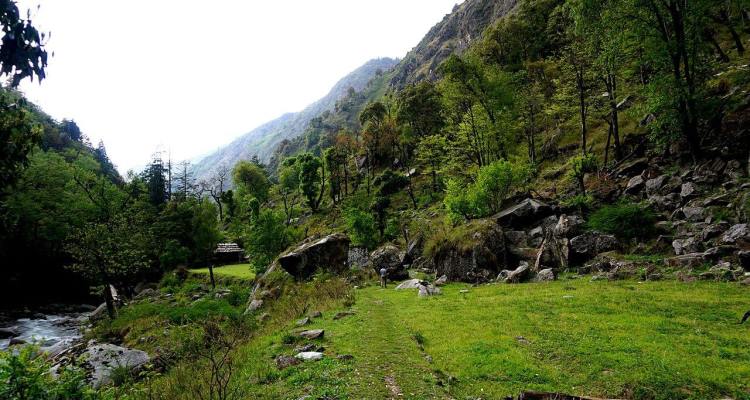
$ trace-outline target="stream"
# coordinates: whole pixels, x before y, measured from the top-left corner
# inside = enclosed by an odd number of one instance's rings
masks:
[[[4,330],[12,332],[9,338],[0,339],[0,351],[8,348],[12,341],[16,343],[21,342],[38,344],[43,351],[54,352],[63,350],[82,337],[82,329],[88,319],[88,313],[78,311],[78,313],[44,314],[36,314],[32,317],[15,319],[0,325]]]

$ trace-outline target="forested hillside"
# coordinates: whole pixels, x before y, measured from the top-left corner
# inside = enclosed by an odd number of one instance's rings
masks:
[[[201,162],[199,180],[186,165],[176,169],[157,156],[143,173],[120,179],[99,149],[86,145],[72,123],[45,120],[37,109],[23,113],[33,120],[14,119],[27,139],[3,191],[2,206],[4,251],[14,254],[14,271],[38,275],[39,265],[24,265],[24,257],[43,245],[57,252],[57,266],[82,277],[103,303],[90,315],[82,338],[68,348],[42,347],[45,357],[34,357],[34,349],[0,355],[0,380],[17,399],[29,387],[48,387],[49,398],[218,399],[600,399],[743,399],[750,396],[750,345],[746,322],[750,317],[750,94],[750,5],[749,1],[605,0],[467,0],[453,9],[393,70],[394,60],[379,60],[357,74],[358,87],[342,82],[326,100],[295,116],[285,116]],[[30,133],[42,130],[66,143],[58,148]],[[61,378],[42,373],[53,366]]]

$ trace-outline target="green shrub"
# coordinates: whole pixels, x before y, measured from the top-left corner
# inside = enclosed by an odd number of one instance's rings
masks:
[[[586,212],[591,210],[594,202],[593,196],[589,195],[578,194],[563,200],[560,204],[564,207],[577,210],[580,212]]]
[[[58,371],[58,378],[54,378],[50,373],[51,363],[44,357],[39,357],[37,347],[27,346],[17,352],[5,351],[0,351],[0,399],[9,400],[24,400],[28,399],[59,400],[77,399],[92,400],[103,398],[97,392],[87,386],[84,372],[78,368],[63,368]]]
[[[623,239],[644,238],[651,236],[655,231],[655,226],[656,218],[654,213],[648,208],[636,203],[620,203],[618,204],[605,206],[596,211],[590,216],[588,224],[589,229],[611,234]]]
[[[270,210],[262,210],[252,221],[251,225],[246,229],[243,235],[244,242],[249,254],[251,262],[258,273],[262,273],[269,264],[283,251],[291,244],[297,240],[297,232],[291,228],[286,226],[284,215]]]
[[[367,212],[355,207],[348,207],[343,210],[343,218],[353,245],[365,247],[369,249],[374,248],[377,243],[376,235],[377,231],[374,218],[371,213]]]
[[[190,256],[190,251],[185,247],[180,245],[179,241],[171,239],[167,242],[164,249],[159,257],[162,268],[169,270],[181,265],[187,264]]]
[[[449,180],[444,201],[449,217],[454,224],[460,221],[465,220],[484,217],[501,211],[504,201],[517,190],[522,188],[527,183],[531,173],[530,167],[526,164],[510,162],[505,160],[499,160],[480,168],[474,183],[465,186],[455,180]]]

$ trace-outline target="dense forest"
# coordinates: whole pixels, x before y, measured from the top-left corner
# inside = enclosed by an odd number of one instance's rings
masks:
[[[148,353],[147,362],[112,370],[95,390],[87,385],[84,361],[63,352],[48,358],[34,356],[35,348],[0,357],[0,397],[12,399],[123,398],[512,398],[566,398],[561,393],[635,399],[748,397],[750,343],[737,322],[749,306],[750,262],[750,93],[750,2],[743,0],[469,0],[461,4],[394,68],[377,70],[366,85],[341,91],[332,108],[309,120],[298,136],[279,135],[273,156],[199,168],[155,154],[146,169],[120,176],[102,144],[92,145],[73,120],[55,121],[16,90],[22,79],[43,79],[47,61],[44,35],[20,15],[14,1],[1,2],[3,34],[0,72],[9,79],[0,92],[0,260],[0,304],[7,309],[57,302],[101,302],[83,338]],[[229,243],[244,249],[243,264],[234,273],[217,258],[217,245]],[[421,298],[379,289],[376,280],[410,282]],[[53,365],[65,371],[59,379],[42,372]]]

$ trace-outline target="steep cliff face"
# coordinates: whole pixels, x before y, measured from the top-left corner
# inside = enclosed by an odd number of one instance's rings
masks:
[[[302,134],[312,119],[328,111],[333,111],[337,101],[347,96],[352,88],[356,91],[364,90],[368,83],[381,72],[390,70],[399,61],[391,58],[379,58],[368,62],[339,81],[326,96],[297,113],[288,113],[257,128],[242,136],[211,154],[203,158],[194,165],[194,173],[197,180],[208,179],[214,170],[223,165],[231,168],[237,161],[250,158],[256,154],[261,161],[268,162],[274,150],[282,141],[292,139]]]
[[[439,65],[449,56],[455,53],[459,54],[466,50],[473,41],[481,37],[482,32],[491,24],[498,19],[514,11],[519,0],[468,0],[463,3],[454,7],[453,11],[444,17],[442,21],[433,27],[423,39],[399,64],[395,69],[392,83],[394,87],[400,88],[408,84],[432,78]]]

